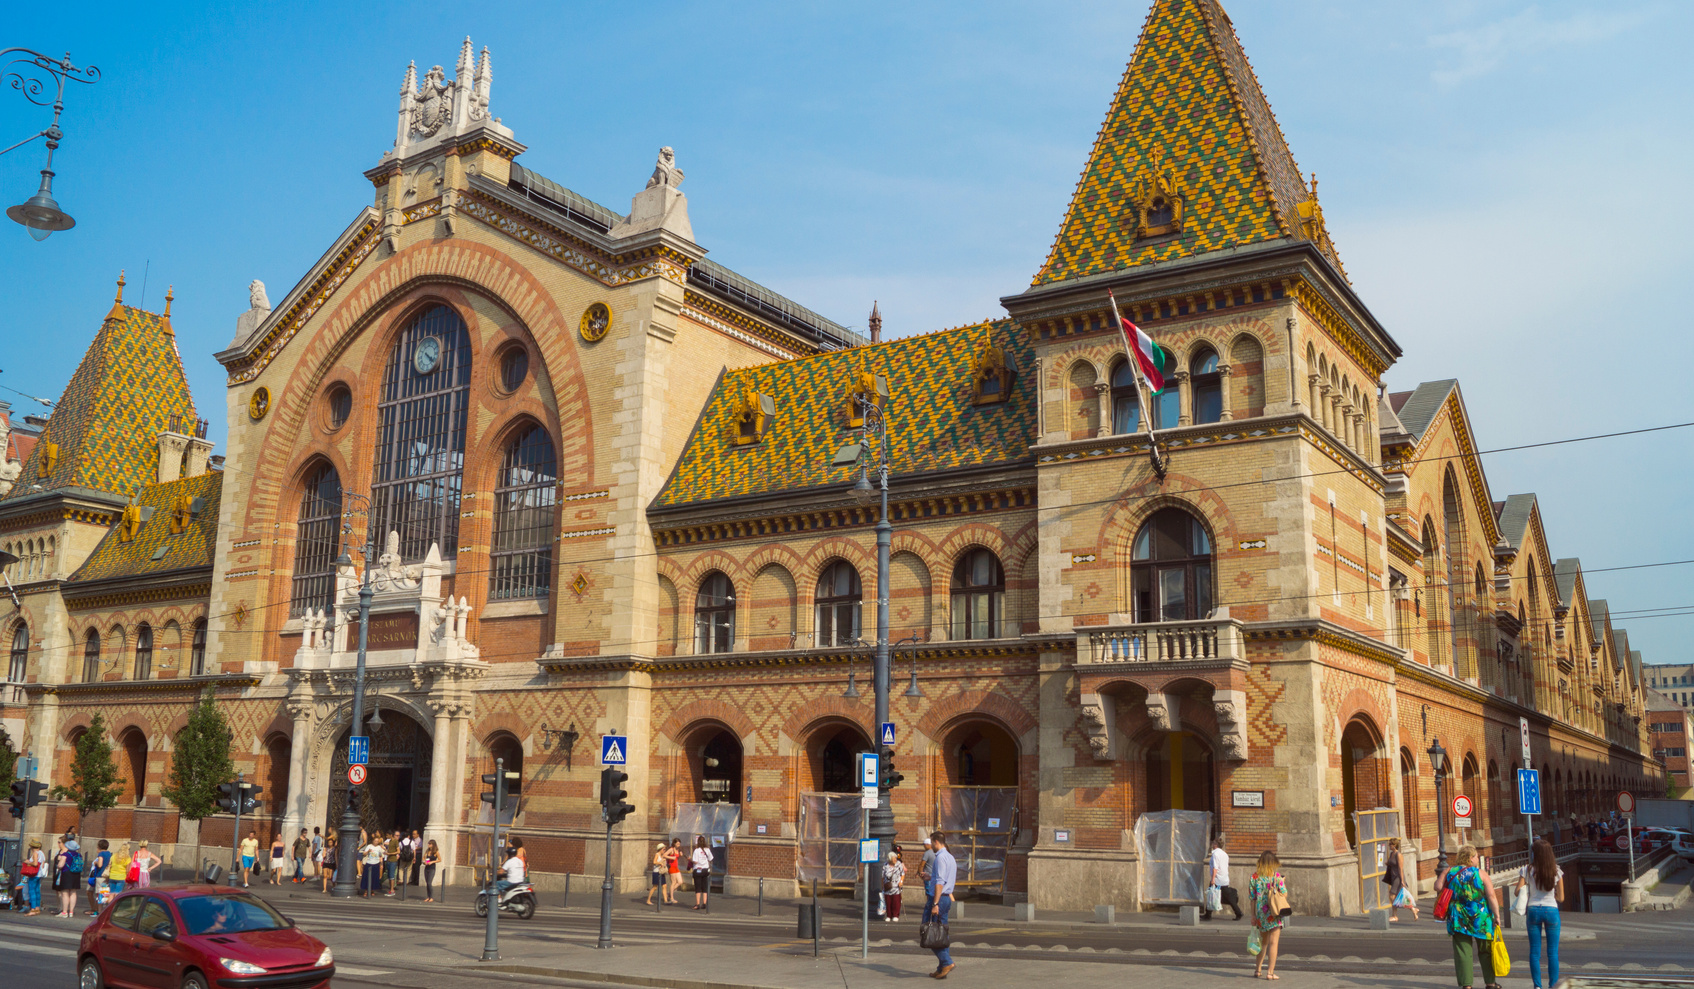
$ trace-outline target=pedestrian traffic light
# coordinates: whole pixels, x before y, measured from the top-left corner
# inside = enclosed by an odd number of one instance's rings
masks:
[[[481,802],[491,805],[497,805],[501,811],[511,811],[514,807],[516,800],[510,789],[512,783],[520,780],[520,773],[513,771],[504,771],[505,780],[502,784],[495,773],[483,774],[481,778],[483,783],[496,789],[489,791],[484,791],[481,795]]]
[[[226,782],[218,786],[219,797],[216,802],[218,807],[225,812],[233,814],[237,812],[236,791],[236,782]]]
[[[27,802],[28,788],[25,780],[15,780],[10,786],[10,815],[16,819],[22,819],[28,806]]]
[[[890,747],[882,747],[879,753],[878,766],[879,775],[878,786],[880,790],[891,790],[899,786],[904,779],[903,774],[896,771],[894,761],[894,750]]]
[[[255,798],[263,791],[263,787],[251,784],[242,784],[243,790],[241,805],[241,814],[252,814],[258,809],[259,801]]]
[[[629,779],[629,774],[615,767],[610,766],[603,769],[601,776],[601,803],[608,826],[620,824],[637,808],[625,801],[627,793],[622,784]]]

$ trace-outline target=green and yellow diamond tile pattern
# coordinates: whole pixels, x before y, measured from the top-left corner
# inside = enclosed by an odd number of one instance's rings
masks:
[[[998,320],[778,363],[728,371],[713,393],[655,507],[668,507],[739,496],[760,495],[851,483],[855,468],[831,465],[839,448],[859,440],[861,429],[849,427],[849,397],[861,372],[887,376],[890,394],[886,407],[890,435],[891,469],[896,483],[904,476],[959,467],[1025,461],[1036,430],[1034,354],[1023,332],[1010,320]],[[974,405],[973,359],[991,340],[1017,372],[1008,399],[996,404]],[[748,389],[773,398],[777,412],[759,443],[737,444],[736,425],[743,396]]]
[[[223,471],[210,471],[200,475],[143,487],[135,498],[138,509],[151,509],[150,516],[140,523],[133,539],[122,540],[123,519],[109,529],[96,549],[70,579],[70,585],[111,578],[165,573],[196,567],[210,568],[214,560]],[[179,532],[173,532],[173,514],[179,506],[194,508],[195,498],[200,504],[184,521]],[[158,553],[160,546],[167,547],[163,554]]]
[[[171,427],[172,417],[177,415],[178,431],[191,431],[197,417],[172,330],[164,317],[118,303],[113,307],[55,407],[42,437],[58,450],[51,474],[42,478],[39,467],[49,448],[46,442],[37,443],[7,499],[16,499],[55,489],[77,487],[125,495],[157,479],[158,433]]]
[[[1306,197],[1298,169],[1226,15],[1214,0],[1156,0],[1051,251],[1033,283],[1037,285],[1299,235],[1296,208]],[[1174,172],[1181,189],[1184,216],[1179,232],[1138,239],[1137,209],[1131,193],[1143,175],[1151,173],[1155,157]]]

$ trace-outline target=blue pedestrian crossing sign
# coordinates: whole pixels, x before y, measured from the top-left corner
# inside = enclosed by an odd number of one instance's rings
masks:
[[[369,760],[370,742],[369,736],[350,736],[348,744],[348,765],[368,765]]]
[[[1519,768],[1517,772],[1518,801],[1521,813],[1528,815],[1541,815],[1543,810],[1537,770]]]
[[[602,765],[626,765],[628,760],[628,737],[621,735],[602,735],[601,761]]]
[[[880,728],[880,745],[894,747],[896,740],[895,725],[891,722],[882,722]]]

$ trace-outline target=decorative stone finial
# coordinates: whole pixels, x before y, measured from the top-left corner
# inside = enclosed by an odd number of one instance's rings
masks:
[[[873,300],[873,308],[870,314],[868,322],[870,339],[873,344],[880,342],[880,336],[882,325],[882,318],[880,315],[877,302]]]
[[[120,268],[120,276],[117,282],[117,291],[115,299],[115,304],[123,304],[123,291],[126,284],[124,270]]]
[[[456,138],[478,128],[487,128],[500,138],[511,139],[512,132],[490,117],[489,100],[492,78],[491,57],[487,48],[483,48],[479,60],[470,38],[466,37],[458,54],[455,78],[448,80],[442,67],[435,65],[419,80],[415,62],[408,65],[402,86],[395,145],[387,157],[407,157],[421,149],[438,145],[450,138]]]
[[[167,290],[167,294],[165,298],[165,306],[163,316],[168,319],[171,314],[171,308],[174,297],[174,285],[170,285]]]

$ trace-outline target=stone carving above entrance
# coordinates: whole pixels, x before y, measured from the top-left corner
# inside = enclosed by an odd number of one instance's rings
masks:
[[[1171,694],[1158,692],[1150,692],[1147,697],[1146,704],[1149,718],[1154,728],[1163,732],[1174,732],[1180,730],[1180,697]]]
[[[1111,695],[1086,693],[1081,696],[1080,716],[1082,729],[1089,742],[1091,753],[1096,760],[1111,761],[1117,757],[1118,745],[1118,734],[1115,724],[1116,719],[1115,698]]]
[[[1238,690],[1214,690],[1213,707],[1217,721],[1223,759],[1242,760],[1248,758],[1247,721],[1247,706],[1245,692]]]
[[[479,59],[468,36],[462,44],[453,80],[447,79],[442,65],[431,66],[419,81],[415,62],[407,66],[401,91],[395,146],[386,157],[406,158],[418,151],[444,144],[451,146],[460,138],[474,130],[485,129],[500,137],[511,139],[512,131],[490,116],[489,104],[492,81],[491,57],[487,48],[483,47]]]

